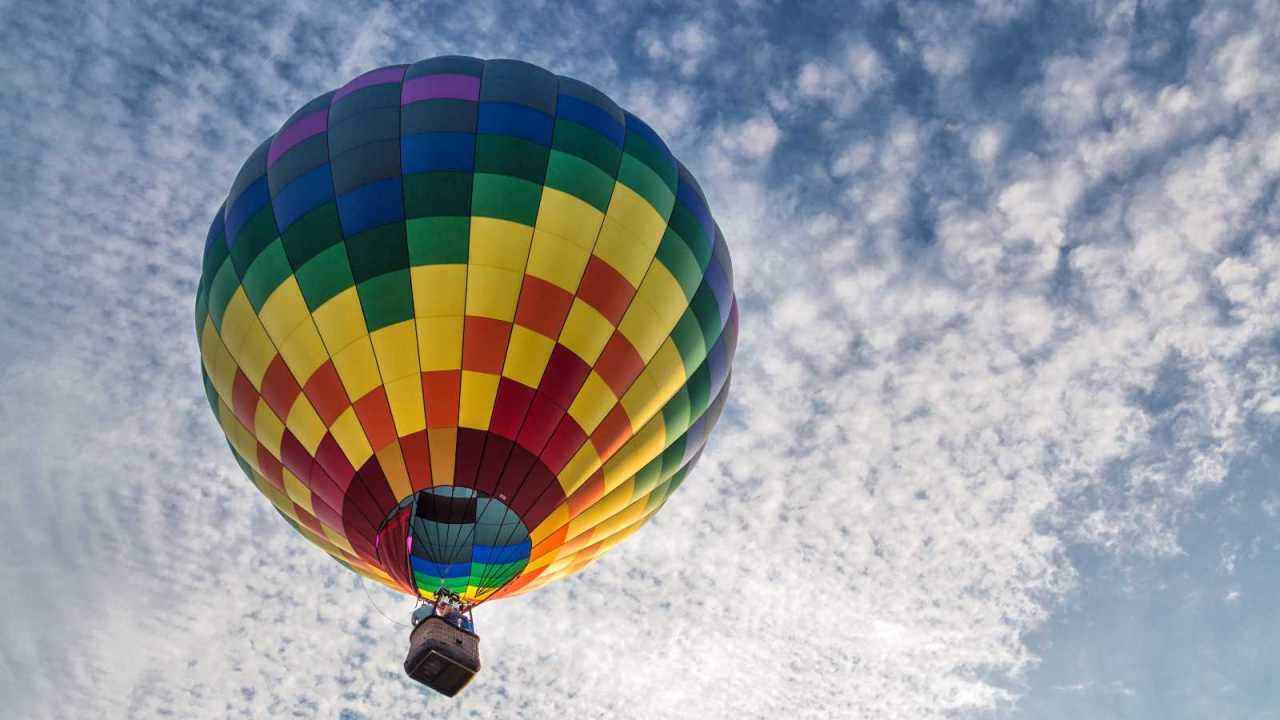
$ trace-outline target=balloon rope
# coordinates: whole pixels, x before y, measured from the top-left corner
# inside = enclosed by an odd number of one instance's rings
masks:
[[[357,578],[357,581],[366,594],[366,597],[370,605],[381,615],[388,621],[396,625],[404,627],[412,627],[412,625],[399,622],[386,615],[376,604],[369,593],[364,578]]]

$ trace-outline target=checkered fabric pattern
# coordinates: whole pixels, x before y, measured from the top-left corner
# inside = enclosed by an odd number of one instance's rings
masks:
[[[407,593],[429,597],[442,585],[476,602],[526,591],[578,571],[643,524],[682,482],[699,455],[726,399],[738,319],[728,249],[695,180],[651,128],[585,84],[518,61],[444,57],[374,70],[306,104],[248,158],[209,230],[194,311],[208,400],[243,471],[297,531],[351,569]]]

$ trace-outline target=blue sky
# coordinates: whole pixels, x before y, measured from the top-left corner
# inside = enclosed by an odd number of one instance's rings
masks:
[[[1278,581],[1280,358],[1280,10],[1274,2],[1076,2],[656,3],[367,4],[273,3],[0,3],[0,461],[0,546],[6,548],[0,609],[0,699],[5,717],[442,717],[1277,718]],[[742,321],[732,400],[697,470],[654,522],[577,578],[482,610],[484,675],[456,701],[433,696],[400,678],[404,631],[373,606],[401,620],[410,604],[353,577],[293,533],[240,475],[202,398],[191,310],[204,232],[242,159],[301,103],[367,69],[448,53],[520,58],[592,83],[654,126],[699,179],[732,250]],[[803,603],[805,627],[764,611],[785,599]]]

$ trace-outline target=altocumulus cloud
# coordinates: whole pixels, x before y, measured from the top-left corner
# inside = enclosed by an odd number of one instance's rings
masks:
[[[1279,18],[1274,3],[1211,3],[1195,13],[1157,4],[872,3],[866,8],[711,4],[693,13],[625,4],[319,8],[300,2],[213,7],[10,4],[0,36],[0,368],[4,594],[0,602],[0,694],[11,717],[417,717],[425,710],[446,717],[948,717],[1010,708],[1034,655],[1025,642],[1078,581],[1067,547],[1156,556],[1177,553],[1177,527],[1198,496],[1223,481],[1229,463],[1274,430],[1280,393],[1276,338],[1280,318],[1280,220],[1273,201],[1280,172]],[[701,180],[734,252],[743,326],[732,404],[694,476],[650,526],[577,578],[482,612],[487,669],[456,702],[429,695],[399,679],[402,632],[369,608],[406,606],[343,571],[289,530],[239,476],[202,400],[190,314],[204,227],[242,158],[300,103],[369,67],[453,52],[528,60],[594,83],[657,127]],[[764,611],[784,598],[804,605],[804,627]]]

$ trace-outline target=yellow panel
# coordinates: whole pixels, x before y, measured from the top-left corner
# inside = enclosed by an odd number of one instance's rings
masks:
[[[451,370],[461,368],[463,325],[463,318],[459,315],[452,316],[421,318],[417,320],[417,337],[420,367],[422,371]]]
[[[299,383],[305,384],[319,367],[330,358],[329,353],[313,323],[308,322],[300,325],[280,347],[280,354]]]
[[[532,388],[537,388],[555,344],[554,340],[534,331],[519,325],[513,325],[503,371],[504,375]]]
[[[409,496],[413,492],[399,442],[392,442],[376,453],[379,463],[383,470],[389,485],[397,501]]]
[[[330,431],[354,468],[360,468],[373,453],[362,425],[355,413],[354,408],[349,407],[333,422]]]
[[[311,455],[314,455],[325,434],[327,429],[318,414],[305,396],[300,394],[295,401],[285,421],[286,426]]]
[[[365,337],[361,337],[333,356],[333,364],[348,393],[348,398],[359,399],[380,385],[381,381],[371,342]]]
[[[314,312],[315,322],[326,345],[332,352],[344,349],[357,339],[368,334],[367,328],[356,288],[351,287],[328,300]]]
[[[277,354],[275,346],[255,317],[249,325],[242,340],[237,362],[254,387],[260,389],[263,378],[270,363]]]
[[[446,428],[438,429],[434,428],[428,430],[429,453],[431,465],[433,486],[452,485],[453,481],[457,432],[456,428]]]
[[[622,399],[622,403],[633,423],[644,422],[658,412],[685,382],[682,360],[672,341],[668,339],[650,361],[638,379],[627,391]]]
[[[211,320],[207,319],[202,333],[201,346],[206,371],[220,398],[231,399],[236,367],[233,359],[227,351]]]
[[[458,264],[416,266],[411,268],[411,278],[415,315],[417,317],[461,316],[464,311],[465,288],[467,281],[467,266]]]
[[[532,545],[536,547],[568,522],[568,511],[566,506],[562,503],[530,533]]]
[[[551,564],[557,560],[558,551],[548,551],[541,556],[531,559],[522,572],[529,572]],[[545,576],[545,572],[544,575],[539,577],[539,581]]]
[[[550,187],[544,187],[536,223],[539,231],[548,232],[566,239],[588,252],[594,245],[604,217],[596,208],[572,195]]]
[[[679,284],[663,263],[653,263],[640,286],[634,301],[645,303],[653,310],[659,326],[668,335],[688,306],[688,302]]]
[[[385,327],[371,333],[371,338],[381,376],[385,381],[401,378],[407,375],[417,375],[419,368],[417,349],[416,329],[413,320],[406,320],[401,322]]]
[[[288,468],[284,468],[283,473],[284,485],[290,499],[299,506],[310,514],[315,515],[312,504],[310,491]]]
[[[387,382],[385,387],[397,434],[402,437],[425,428],[425,409],[420,375],[416,372],[411,375]]]
[[[523,277],[522,272],[483,266],[470,266],[466,297],[466,314],[508,321],[513,320]]]
[[[584,249],[561,237],[537,230],[534,235],[530,257],[526,273],[554,284],[572,294],[576,292],[590,254],[590,249]]]
[[[242,338],[251,323],[258,323],[257,319],[244,291],[243,287],[237,287],[228,304],[223,317],[220,334],[228,350],[233,357],[238,356]]]
[[[472,217],[470,224],[469,262],[473,270],[476,265],[495,267],[522,274],[527,260],[533,232],[533,228],[523,224],[499,219],[483,217]]]
[[[499,375],[463,370],[461,382],[459,413],[459,426],[483,430],[488,428],[493,408],[499,380]]]
[[[251,476],[251,480],[259,490],[263,494],[278,508],[296,520],[296,513],[288,497],[273,485],[267,481],[260,474],[255,472]]]
[[[603,233],[609,232],[608,225],[613,224],[625,229],[625,234],[632,238],[632,242],[656,250],[669,222],[655,210],[649,202],[624,184],[618,182],[615,186],[609,205]]]
[[[665,449],[665,430],[663,417],[660,413],[655,415],[612,456],[604,466],[606,487],[611,487],[632,477]]]
[[[632,302],[618,327],[620,331],[634,347],[641,358],[647,362],[665,339],[669,337],[673,325],[663,325],[662,320],[649,304],[640,302]]]
[[[592,434],[605,416],[617,404],[617,399],[608,385],[593,369],[567,411],[588,435]]]
[[[621,485],[587,508],[580,514],[570,521],[567,535],[569,539],[576,537],[586,530],[595,527],[622,510],[632,503],[632,494],[634,487],[634,481],[630,481]],[[593,535],[592,540],[597,541],[603,538]]]
[[[650,422],[664,402],[656,398],[657,386],[653,379],[642,374],[636,378],[620,400],[621,404],[626,412],[633,427]]]
[[[590,442],[585,442],[578,450],[558,475],[558,480],[567,497],[586,482],[594,472],[600,468],[602,463],[593,446]]]
[[[281,420],[277,418],[270,406],[260,398],[255,409],[254,426],[254,432],[261,444],[277,459],[281,458],[281,444],[284,426]]]
[[[638,527],[637,523],[642,523],[645,518],[645,510],[648,504],[648,497],[641,497],[632,502],[619,512],[596,525],[593,539],[603,539],[606,543],[621,532],[624,537],[634,530],[633,526]]]
[[[559,341],[585,361],[589,365],[593,366],[614,330],[613,325],[599,312],[579,298],[575,298],[567,317]]]
[[[348,553],[355,555],[355,551],[344,536],[332,529],[326,526],[322,526],[326,537],[336,546]]]
[[[309,319],[310,313],[296,279],[296,275],[290,275],[272,293],[260,311],[259,316],[269,336],[278,343],[282,342],[302,323]]]

